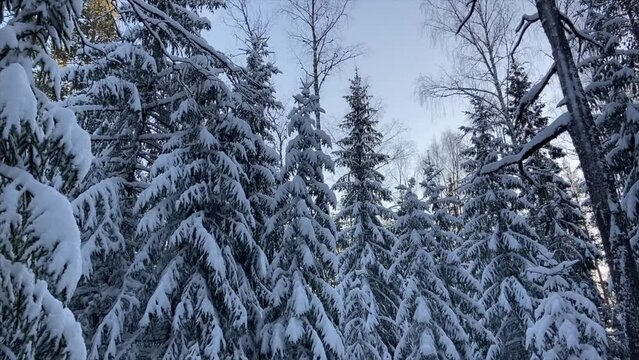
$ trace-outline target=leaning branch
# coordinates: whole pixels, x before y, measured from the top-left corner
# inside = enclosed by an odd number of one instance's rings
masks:
[[[520,33],[511,51],[511,54],[514,54],[516,50],[522,42],[523,37],[530,26],[534,23],[540,21],[540,17],[537,13],[530,15],[524,15],[515,30],[515,31]]]
[[[536,135],[516,154],[507,156],[496,162],[484,165],[481,170],[481,174],[486,174],[495,172],[505,167],[515,164],[520,163],[524,160],[559,136],[562,132],[566,131],[571,120],[571,115],[567,112],[560,116],[552,123],[545,128]]]
[[[543,91],[550,81],[555,74],[557,70],[555,63],[554,62],[542,79],[536,84],[532,87],[529,90],[521,99],[516,110],[515,118],[517,121],[521,121],[524,111],[538,99]]]
[[[475,10],[477,4],[479,0],[471,0],[466,4],[471,6],[470,10],[466,16],[462,21],[456,31],[456,34],[459,34],[462,29],[472,16]]]

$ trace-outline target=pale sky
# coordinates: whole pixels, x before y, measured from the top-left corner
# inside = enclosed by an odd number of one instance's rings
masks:
[[[421,105],[416,92],[417,80],[421,74],[437,75],[449,57],[443,47],[434,45],[430,36],[424,27],[421,0],[355,0],[343,33],[343,40],[349,44],[360,44],[367,50],[364,55],[346,64],[327,80],[322,90],[321,103],[326,112],[326,121],[336,126],[349,109],[343,98],[348,89],[348,81],[357,66],[370,85],[370,93],[383,105],[382,122],[400,122],[407,130],[404,136],[416,145],[417,151],[422,152],[431,140],[444,130],[459,127],[464,119],[463,111],[465,107],[464,102]],[[274,53],[273,60],[283,73],[277,76],[275,80],[278,99],[285,104],[291,104],[291,96],[298,91],[302,73],[295,54],[300,53],[295,43],[290,40],[287,33],[288,19],[279,11],[284,0],[253,0],[253,4],[261,4],[264,12],[272,16],[270,46]],[[224,24],[222,11],[212,18],[213,29],[206,37],[214,47],[230,55],[237,54],[240,43],[236,36],[236,31]],[[238,62],[242,63],[242,58],[234,58]]]

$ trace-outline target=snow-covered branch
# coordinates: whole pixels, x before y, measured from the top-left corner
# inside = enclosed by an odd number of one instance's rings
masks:
[[[520,162],[527,158],[538,150],[542,148],[557,137],[566,130],[571,120],[571,117],[569,113],[564,113],[553,122],[541,131],[524,146],[519,153],[507,156],[498,161],[484,165],[481,170],[481,174],[488,174],[499,170],[507,166],[515,164]]]

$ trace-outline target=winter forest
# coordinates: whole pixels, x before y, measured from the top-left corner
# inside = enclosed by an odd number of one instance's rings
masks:
[[[0,0],[0,360],[264,359],[639,360],[639,1],[629,0]],[[375,3],[410,5],[420,18],[424,44],[450,44],[449,70],[427,72],[416,68],[410,91],[423,111],[454,101],[455,110],[445,115],[463,125],[446,130],[418,132],[426,143],[421,151],[409,145],[401,123],[387,120],[376,91],[385,86],[357,65],[370,54],[364,44],[347,42],[352,12]],[[286,25],[287,43],[297,62],[280,64],[271,44],[274,17]],[[278,85],[279,77],[294,73],[296,92],[292,97]],[[389,18],[378,29],[401,41],[393,32],[402,19]],[[240,46],[230,52],[220,45],[222,37],[236,39]],[[327,85],[339,75],[349,79],[338,89]],[[423,119],[422,129],[434,128],[436,120]],[[378,70],[396,75],[409,69]]]

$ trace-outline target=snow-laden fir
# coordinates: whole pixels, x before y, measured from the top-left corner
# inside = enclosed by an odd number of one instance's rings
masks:
[[[0,359],[394,359],[569,359],[574,360],[637,359],[639,352],[639,270],[637,265],[639,191],[637,78],[639,6],[632,1],[580,0],[560,11],[556,0],[534,0],[535,13],[525,16],[518,30],[522,34],[539,23],[550,46],[553,63],[537,85],[529,81],[521,47],[502,49],[510,41],[499,32],[515,30],[515,25],[491,26],[505,0],[425,1],[425,11],[447,10],[463,44],[465,69],[457,90],[471,105],[458,140],[460,166],[442,162],[433,152],[420,159],[416,174],[399,174],[398,198],[394,198],[382,174],[395,159],[389,156],[369,88],[357,70],[344,97],[349,107],[334,139],[329,116],[322,116],[326,132],[319,130],[320,97],[313,95],[322,84],[305,81],[287,119],[276,117],[287,107],[278,102],[274,79],[280,71],[273,62],[265,19],[252,19],[254,2],[239,0],[127,0],[113,3],[100,0],[3,0],[0,21]],[[212,23],[225,5],[242,11],[240,58],[228,56],[215,47],[220,28]],[[297,39],[312,39],[311,57],[328,48],[337,49],[336,58],[313,58],[314,72],[331,73],[342,60],[335,38],[291,33]],[[550,122],[544,94],[556,74],[564,98],[558,104],[560,116]],[[290,1],[286,5],[328,11],[334,2],[320,0]],[[350,9],[344,0],[337,9],[338,21]],[[271,145],[283,140],[284,162]],[[573,145],[553,140],[566,131]],[[339,176],[331,189],[327,174],[335,170]],[[442,179],[444,171],[457,171],[455,179]],[[576,164],[581,174],[567,181]],[[282,135],[284,121],[291,138]]]

